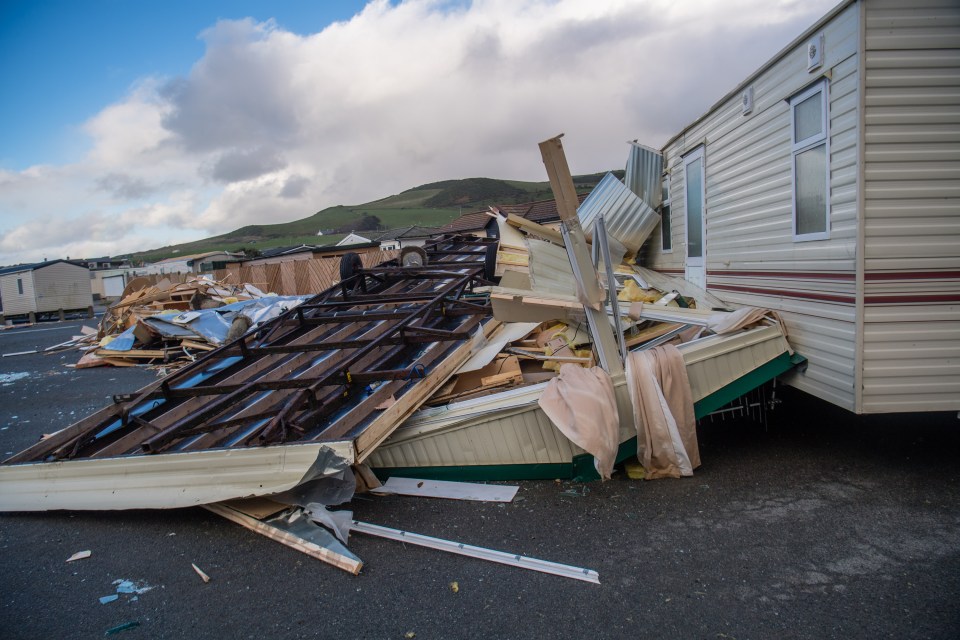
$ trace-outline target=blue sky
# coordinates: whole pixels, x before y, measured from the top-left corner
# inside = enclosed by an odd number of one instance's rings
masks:
[[[347,20],[365,6],[362,0],[343,1],[275,0],[268,3],[248,0],[165,0],[161,2],[125,0],[0,0],[0,149],[0,166],[10,169],[24,169],[33,164],[66,162],[86,149],[89,143],[77,125],[94,115],[106,104],[121,99],[131,86],[143,77],[185,75],[204,52],[200,33],[222,19],[251,17],[260,22],[273,18],[280,27],[299,34],[316,33],[333,21]]]
[[[0,0],[0,265],[66,257],[118,255],[216,235],[247,225],[299,220],[331,205],[369,202],[430,181],[481,176],[525,180],[546,180],[536,143],[562,132],[573,173],[587,173],[623,167],[629,139],[657,148],[830,9],[836,0],[508,0],[236,1]]]

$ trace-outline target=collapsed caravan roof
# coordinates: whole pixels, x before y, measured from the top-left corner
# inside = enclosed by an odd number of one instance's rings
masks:
[[[275,319],[131,396],[116,398],[113,404],[8,459],[0,469],[0,510],[75,509],[188,506],[238,497],[274,493],[296,486],[305,478],[324,447],[349,462],[361,461],[471,354],[473,334],[493,327],[486,298],[470,292],[484,282],[487,251],[494,241],[456,237],[441,238],[427,250],[430,266],[402,267],[395,261],[362,271],[347,259],[341,269],[342,282]]]

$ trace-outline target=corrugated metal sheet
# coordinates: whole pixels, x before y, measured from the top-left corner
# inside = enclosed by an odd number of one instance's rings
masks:
[[[624,180],[625,186],[638,196],[652,209],[659,207],[662,201],[662,186],[663,158],[662,153],[634,142],[630,142],[630,151],[626,165]]]
[[[859,135],[859,7],[855,4],[845,7],[821,28],[824,34],[823,72],[829,72],[830,239],[795,243],[792,230],[791,114],[788,99],[818,79],[820,74],[806,72],[806,41],[778,56],[753,78],[754,104],[751,114],[743,115],[739,94],[732,95],[664,148],[664,161],[670,177],[673,253],[662,253],[658,239],[647,243],[645,266],[661,270],[675,270],[684,268],[686,230],[682,156],[698,146],[704,145],[707,289],[730,303],[772,308],[784,313],[793,346],[810,361],[806,374],[790,378],[804,390],[852,410],[854,399],[857,226],[857,150]]]
[[[608,235],[618,240],[632,253],[636,253],[660,221],[659,215],[649,206],[612,174],[608,173],[578,208],[578,217],[588,239],[592,237],[593,228],[598,218],[603,215]]]
[[[352,442],[319,443],[234,450],[227,449],[170,454],[162,456],[119,457],[110,459],[45,462],[4,467],[0,471],[7,489],[0,493],[0,508],[7,511],[70,509],[75,510],[95,510],[141,508],[175,508],[193,506],[244,496],[260,496],[287,490],[300,483],[325,445],[349,462],[354,460]]]
[[[864,224],[865,284],[862,412],[960,410],[960,275],[960,97],[960,6],[953,0],[933,0],[905,9],[900,2],[874,1],[866,5],[865,93],[865,181]]]

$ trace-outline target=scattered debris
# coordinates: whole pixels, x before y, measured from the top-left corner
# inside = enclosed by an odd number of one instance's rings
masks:
[[[119,594],[134,594],[141,595],[153,589],[154,586],[143,583],[138,583],[131,580],[123,579],[117,579],[112,584],[116,586],[116,592]]]
[[[92,553],[90,550],[80,551],[75,553],[65,561],[68,562],[72,562],[77,560],[84,559],[91,557]]]
[[[280,296],[264,293],[252,284],[232,285],[214,281],[205,276],[193,276],[184,283],[173,283],[167,279],[129,292],[105,313],[97,329],[81,326],[81,335],[45,349],[43,353],[53,353],[76,348],[84,353],[75,368],[148,365],[166,374],[195,360],[197,356],[239,338],[252,328],[300,304],[307,296]]]
[[[105,631],[105,636],[111,635],[140,626],[140,621],[130,621],[108,629]]]
[[[299,519],[293,523],[286,522],[283,514],[264,521],[242,511],[242,502],[235,502],[204,505],[208,510],[253,531],[355,575],[359,574],[363,564],[361,560],[351,552],[344,545],[325,529],[304,518]],[[281,505],[281,509],[285,509],[285,505]]]
[[[195,572],[197,573],[204,583],[210,583],[210,577],[195,564],[191,562],[191,565]]]
[[[519,487],[433,480],[429,474],[450,477],[450,469],[510,470],[522,477],[609,478],[616,463],[639,457],[643,464],[627,464],[629,478],[690,476],[699,463],[694,421],[745,392],[733,383],[762,368],[761,383],[789,370],[796,362],[778,315],[763,309],[729,309],[704,291],[633,264],[637,252],[658,222],[659,184],[625,186],[610,174],[580,207],[558,138],[540,144],[562,224],[554,229],[493,209],[498,237],[440,236],[405,258],[367,267],[360,259],[341,262],[341,281],[313,297],[268,295],[252,284],[232,285],[201,276],[176,284],[166,280],[130,291],[106,312],[98,328],[82,327],[79,335],[43,350],[49,354],[74,349],[83,353],[75,367],[150,366],[163,378],[42,440],[0,464],[0,511],[200,507],[350,573],[358,574],[364,563],[346,547],[352,531],[598,584],[596,571],[352,520],[352,511],[327,508],[350,501],[355,492],[502,502],[512,502]],[[104,604],[154,587],[117,579],[116,594],[99,599]],[[585,497],[588,485],[566,487],[557,479],[560,496]],[[0,374],[5,385],[30,374]],[[108,634],[139,625],[132,621],[108,630]],[[68,562],[91,556],[86,550],[73,555]],[[211,577],[190,563],[205,584]]]
[[[99,598],[99,602],[102,604],[106,604],[115,601],[119,598],[119,595],[115,594],[104,596]]]

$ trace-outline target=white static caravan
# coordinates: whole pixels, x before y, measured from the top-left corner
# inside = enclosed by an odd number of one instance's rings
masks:
[[[642,251],[646,267],[685,277],[730,302],[777,309],[785,319],[793,346],[810,361],[807,370],[785,378],[789,384],[857,413],[960,410],[960,5],[954,0],[863,0],[843,2],[664,146],[665,221]]]
[[[90,272],[86,266],[63,260],[53,260],[45,262],[8,267],[0,270],[0,294],[2,298],[3,316],[14,316],[70,310],[89,309],[92,304],[92,295],[90,285]]]

